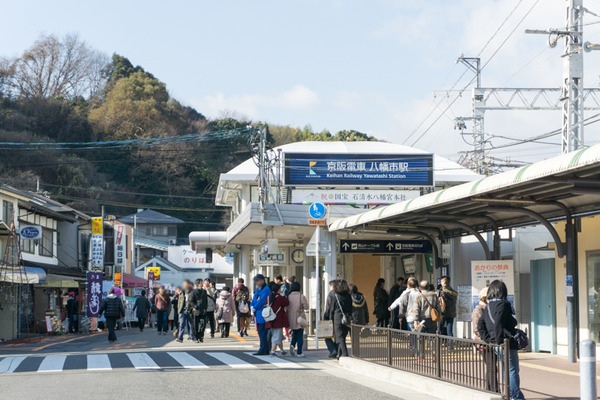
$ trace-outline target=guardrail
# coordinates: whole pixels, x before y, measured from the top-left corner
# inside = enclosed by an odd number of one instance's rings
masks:
[[[488,344],[475,340],[455,338],[440,335],[405,331],[379,327],[352,325],[351,334],[352,356],[368,361],[448,382],[481,391],[500,394],[506,399],[510,399],[509,362],[509,343],[507,339],[502,345]]]

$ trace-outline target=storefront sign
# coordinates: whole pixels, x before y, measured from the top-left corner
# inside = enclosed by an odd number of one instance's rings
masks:
[[[103,271],[104,267],[104,254],[103,231],[103,223],[101,217],[92,218],[92,228],[91,251],[91,271]]]
[[[21,239],[28,240],[40,240],[42,237],[42,227],[40,226],[22,226],[20,229],[20,235]]]
[[[207,263],[206,256],[204,252],[197,253],[188,246],[169,246],[168,255],[168,260],[173,263],[184,269],[207,269],[214,270],[212,269],[223,270],[233,268],[233,258],[228,254],[224,257],[214,251],[212,263]]]
[[[152,278],[152,280],[157,281],[160,279],[160,267],[146,267],[147,274],[149,281],[151,276]]]
[[[122,286],[122,273],[120,272],[115,272],[114,277],[114,286],[117,287],[121,288]]]
[[[412,154],[408,155],[390,154],[337,154],[285,153],[285,185],[290,186],[379,186],[396,187],[400,186],[417,187],[433,186],[433,154]]]
[[[313,190],[309,189],[294,189],[292,192],[292,204],[311,204],[315,202],[320,202],[326,205],[386,205],[416,198],[420,196],[420,191],[416,190],[384,190],[380,189],[360,190],[323,190],[317,189]]]
[[[472,296],[471,311],[475,308],[479,301],[479,294],[482,289],[488,286],[493,280],[500,280],[504,282],[507,287],[508,293],[508,301],[514,306],[514,266],[512,260],[485,260],[481,261],[471,261],[471,276]]]
[[[147,295],[148,299],[153,299],[154,295],[153,285],[154,277],[154,272],[152,271],[147,271],[148,289]]]
[[[125,251],[125,225],[114,225],[114,252],[115,250],[114,259],[114,265],[121,267],[125,265],[125,260],[126,256]]]
[[[427,253],[431,252],[431,245],[428,241],[414,240],[340,240],[340,253],[388,253],[392,254],[401,253]]]
[[[86,309],[86,314],[88,318],[93,318],[98,317],[98,313],[101,305],[102,300],[103,280],[103,272],[87,272],[87,286]]]

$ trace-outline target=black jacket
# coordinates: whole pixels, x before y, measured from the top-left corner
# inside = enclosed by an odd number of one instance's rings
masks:
[[[514,334],[517,322],[512,313],[512,307],[508,301],[504,300],[502,301],[491,301],[484,310],[482,316],[478,321],[477,328],[481,336],[481,339],[487,343],[502,344],[506,338],[510,339],[510,345],[511,349],[518,349],[517,342],[509,336]],[[492,318],[489,317],[491,313]]]
[[[124,308],[121,299],[114,295],[109,295],[105,298],[104,298],[99,312],[99,316],[104,313],[106,318],[120,318],[125,316]]]
[[[352,303],[352,314],[354,323],[360,325],[367,325],[369,322],[369,317],[368,306],[365,298],[362,293],[355,293],[351,295]]]
[[[326,303],[326,307],[324,315],[324,319],[333,321],[334,334],[336,343],[340,343],[344,341],[348,333],[349,327],[341,323],[343,314],[352,314],[352,299],[349,293],[336,294],[334,291],[330,291],[327,297]]]
[[[389,294],[388,305],[389,306],[397,299],[399,298],[406,289],[406,286],[400,286],[396,283],[390,290]]]
[[[442,298],[445,304],[445,308],[442,313],[443,316],[447,318],[456,318],[457,314],[457,303],[458,293],[449,286],[443,287],[438,291],[438,296]]]
[[[388,308],[388,301],[389,297],[387,291],[382,288],[378,288],[374,294],[374,314],[377,319],[384,319],[389,318],[390,314]]]
[[[67,301],[66,308],[67,316],[70,317],[78,314],[78,307],[77,302],[74,298],[70,297],[69,297]]]
[[[189,300],[186,306],[187,310],[193,315],[197,316],[206,314],[207,304],[207,294],[206,290],[202,289],[196,289],[198,288],[192,290],[189,296]]]

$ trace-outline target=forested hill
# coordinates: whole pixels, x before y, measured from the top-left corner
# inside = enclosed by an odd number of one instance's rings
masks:
[[[211,121],[200,112],[179,102],[170,96],[165,84],[141,66],[135,66],[124,56],[113,54],[111,58],[91,48],[75,34],[61,37],[51,35],[42,37],[18,57],[0,59],[0,182],[24,189],[35,190],[39,178],[40,188],[54,198],[92,215],[98,215],[101,204],[105,205],[107,213],[121,216],[129,214],[141,207],[150,207],[185,220],[188,224],[182,233],[190,229],[222,229],[223,211],[214,207],[214,193],[219,174],[228,170],[250,156],[248,138],[241,135],[207,135],[207,141],[177,140],[151,146],[125,145],[123,141],[180,136],[196,133],[221,132],[253,125],[267,126],[272,147],[296,141],[319,140],[371,141],[376,139],[357,131],[315,132],[308,125],[302,129],[250,121],[231,114]],[[66,143],[50,148],[34,145],[16,150],[7,143]],[[119,141],[113,146],[84,145],[90,142]]]

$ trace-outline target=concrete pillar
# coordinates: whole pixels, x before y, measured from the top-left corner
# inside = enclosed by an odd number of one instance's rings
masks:
[[[325,255],[325,272],[323,275],[323,280],[325,283],[325,287],[327,287],[327,283],[332,280],[337,279],[337,236],[335,233],[323,232],[322,233],[326,238],[331,250],[329,255]]]
[[[238,277],[244,279],[247,285],[253,277],[250,274],[250,248],[246,245],[242,245],[240,253],[236,253],[236,258],[239,258],[239,270]]]

